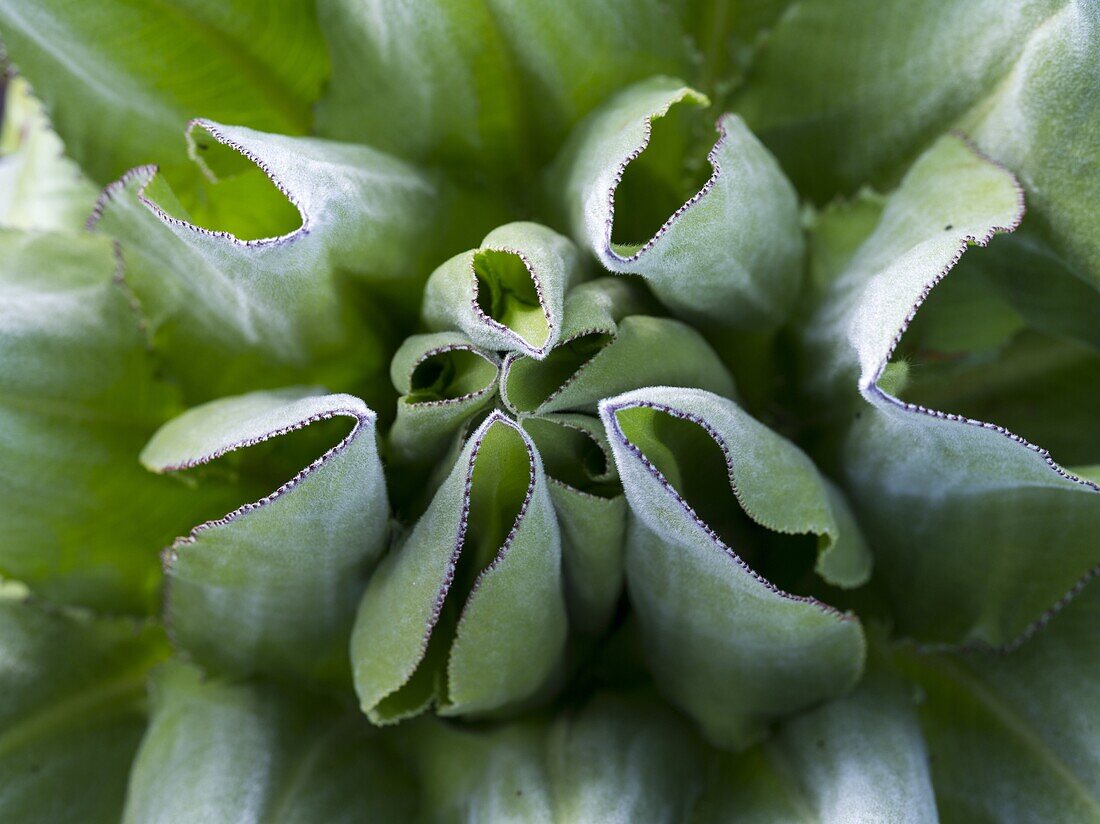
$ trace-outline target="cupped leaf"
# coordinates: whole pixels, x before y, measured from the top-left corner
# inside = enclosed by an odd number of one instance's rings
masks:
[[[387,441],[391,458],[403,463],[423,464],[439,457],[453,438],[470,419],[490,406],[496,396],[499,362],[495,354],[478,349],[465,335],[449,332],[411,336],[404,342],[391,363],[391,376],[394,386],[401,395],[397,402],[397,413]]]
[[[1063,470],[1040,448],[994,423],[968,418],[951,409],[935,410],[898,399],[898,367],[887,368],[899,340],[932,288],[949,272],[970,243],[985,244],[996,231],[1011,230],[1023,215],[1020,194],[1012,175],[976,154],[960,137],[945,137],[923,155],[888,201],[878,225],[826,288],[824,299],[806,326],[804,338],[819,367],[816,384],[838,400],[856,397],[849,388],[854,381],[868,406],[856,403],[855,419],[840,450],[843,477],[876,553],[877,568],[890,593],[900,630],[924,640],[951,642],[970,640],[996,645],[1010,642],[1100,562],[1100,497],[1096,486]],[[1044,549],[1058,546],[1057,564]],[[985,333],[994,318],[982,315]]]
[[[557,341],[563,322],[564,298],[568,288],[580,278],[577,250],[569,239],[541,225],[528,222],[517,222],[498,227],[484,238],[480,247],[453,257],[433,272],[425,288],[422,310],[424,322],[433,330],[459,329],[474,342],[487,350],[520,352],[541,360]]]
[[[436,180],[372,149],[311,139],[287,137],[201,121],[190,126],[195,155],[203,169],[214,175],[211,165],[199,157],[202,148],[223,146],[259,167],[298,211],[301,225],[282,235],[251,240],[197,226],[171,214],[173,198],[151,166],[134,169],[103,192],[90,224],[121,241],[126,280],[139,298],[156,345],[194,399],[201,400],[244,389],[269,388],[309,380],[336,387],[349,386],[380,367],[376,347],[365,344],[373,337],[341,292],[341,275],[380,287],[397,283],[419,286],[432,248],[431,234],[440,191]]]
[[[814,821],[823,824],[876,824],[883,821],[934,824],[939,820],[929,769],[927,751],[910,694],[897,680],[877,674],[870,677],[853,692],[780,725],[775,736],[757,748],[737,756],[721,755],[713,762],[706,791],[697,808],[692,824],[739,822]]]
[[[0,226],[17,229],[54,230],[78,230],[84,222],[95,199],[94,188],[73,162],[64,156],[62,143],[52,129],[40,103],[32,94],[24,78],[15,77],[8,82],[4,93],[3,114],[0,118]]]
[[[305,390],[259,392],[212,402],[192,409],[162,427],[140,455],[145,467],[160,473],[184,470],[332,417],[349,417],[354,424],[345,438],[267,497],[199,526],[164,552],[168,588],[164,616],[175,642],[199,664],[212,670],[236,673],[258,672],[328,680],[347,678],[346,650],[356,605],[368,571],[386,546],[389,513],[386,491],[374,432],[375,416],[359,399],[344,395],[314,395]]]
[[[1095,744],[1100,736],[1100,662],[1097,629],[1100,624],[1100,586],[1092,582],[1074,595],[1063,611],[1010,654],[980,652],[936,654],[903,647],[895,657],[896,663],[922,687],[924,697],[919,712],[927,740],[938,806],[944,821],[1017,822],[1044,821],[1086,822],[1100,820],[1100,755]]]
[[[320,20],[332,54],[333,76],[318,117],[322,134],[366,143],[406,158],[443,164],[461,175],[506,179],[537,168],[551,157],[572,124],[621,87],[661,71],[677,73],[690,67],[690,50],[674,15],[657,0],[612,0],[596,4],[582,0],[562,0],[549,7],[535,0],[476,0],[472,2],[320,0]]]
[[[108,241],[85,235],[16,232],[0,230],[0,467],[0,575],[20,580],[49,600],[80,604],[114,612],[148,612],[155,608],[161,581],[156,551],[195,521],[231,504],[226,490],[215,483],[193,491],[143,472],[136,459],[145,441],[174,410],[174,398],[168,387],[155,379],[155,363],[146,347],[128,293],[116,280],[117,264]]]
[[[540,417],[526,417],[520,423],[538,449],[544,463],[550,495],[561,531],[563,576],[571,629],[594,634],[603,631],[610,622],[623,587],[623,561],[627,508],[606,436],[598,419],[578,414],[557,414]]]
[[[686,723],[653,698],[643,694],[605,693],[597,695],[578,708],[565,711],[551,722],[529,721],[486,730],[464,730],[431,720],[409,730],[408,747],[420,777],[424,818],[436,821],[612,822],[684,821],[700,788],[705,751]]]
[[[351,646],[355,683],[362,708],[375,723],[393,722],[419,713],[434,704],[441,714],[487,713],[528,701],[546,688],[557,668],[565,643],[566,619],[562,590],[560,538],[540,458],[523,430],[496,411],[472,434],[452,470],[402,546],[380,564],[362,597]]]
[[[812,598],[788,594],[764,575],[796,579],[803,574],[796,545],[757,546],[772,533],[817,536],[817,567],[820,574],[843,570],[836,583],[855,585],[866,579],[870,572],[869,555],[850,516],[837,514],[844,504],[802,451],[741,411],[733,402],[699,390],[654,388],[637,391],[601,402],[601,412],[632,514],[625,561],[628,591],[642,630],[647,657],[660,689],[699,723],[709,738],[724,746],[740,748],[759,738],[770,720],[848,691],[861,676],[865,642],[859,621]]]
[[[156,674],[152,691],[153,715],[131,773],[123,821],[129,824],[188,821],[283,822],[408,822],[414,810],[415,786],[391,749],[357,714],[317,696],[292,692],[260,682],[231,683],[220,679],[204,680],[195,669],[173,661]]]
[[[728,328],[774,327],[788,315],[799,285],[802,245],[797,196],[773,159],[736,116],[724,115],[718,120],[718,140],[708,156],[713,172],[697,191],[683,191],[684,157],[690,138],[675,130],[667,139],[661,126],[675,106],[706,106],[708,99],[672,78],[655,78],[622,91],[579,126],[554,169],[562,207],[576,240],[612,272],[642,275],[658,297],[676,314],[695,323]],[[663,186],[670,189],[669,212],[659,217],[652,236],[620,238],[621,212],[642,208],[625,198],[646,202]],[[623,191],[637,164],[647,165],[634,189]]]
[[[67,612],[0,594],[0,775],[0,817],[7,821],[60,821],[117,822],[122,813],[127,777],[145,725],[146,677],[151,667],[167,655],[168,647],[159,628],[129,620],[94,618],[85,612]]]
[[[311,2],[289,3],[268,9],[243,0],[183,0],[151,3],[140,0],[106,0],[93,5],[60,0],[6,0],[0,4],[0,27],[8,54],[45,102],[56,127],[71,154],[94,180],[104,185],[135,165],[157,162],[174,181],[187,166],[185,146],[178,135],[187,122],[197,116],[231,120],[257,129],[293,134],[310,132],[312,102],[318,97],[328,64]]]
[[[680,321],[629,313],[643,305],[628,286],[606,278],[573,289],[566,302],[566,324],[559,344],[542,360],[515,354],[505,357],[500,380],[502,402],[516,414],[544,414],[566,411],[595,412],[600,399],[640,386],[657,384],[695,386],[731,397],[735,391],[732,376],[701,334]]]

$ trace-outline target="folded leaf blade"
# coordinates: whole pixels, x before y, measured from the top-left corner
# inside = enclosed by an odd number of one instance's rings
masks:
[[[174,472],[210,462],[218,457],[335,416],[351,418],[353,425],[347,436],[269,496],[197,527],[164,553],[168,587],[164,617],[176,642],[199,664],[217,671],[244,674],[259,672],[309,679],[342,681],[347,671],[345,652],[357,601],[368,572],[386,546],[389,513],[385,487],[374,435],[375,415],[356,397],[335,395],[323,396],[299,390],[276,393],[258,393],[215,401],[193,409],[161,428],[141,454],[144,465],[155,472]]]

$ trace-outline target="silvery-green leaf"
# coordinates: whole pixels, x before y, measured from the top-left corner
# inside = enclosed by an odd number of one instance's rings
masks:
[[[196,521],[231,503],[224,490],[213,484],[189,491],[167,479],[151,478],[136,460],[146,440],[174,410],[174,398],[167,385],[155,381],[155,365],[143,339],[129,295],[116,280],[117,266],[109,241],[91,236],[2,230],[0,234],[0,467],[0,575],[23,581],[45,598],[117,612],[149,612],[158,600],[160,575],[157,551]]]
[[[733,106],[775,154],[799,188],[821,201],[838,191],[850,191],[867,182],[891,183],[903,165],[955,122],[976,101],[996,88],[1026,45],[1028,35],[1065,0],[1024,0],[1006,5],[996,0],[948,0],[944,2],[893,0],[805,0],[791,5],[775,24]]]
[[[192,409],[163,426],[142,451],[141,462],[156,473],[175,472],[202,465],[224,455],[337,416],[353,421],[346,437],[266,497],[194,528],[165,552],[167,583],[165,618],[175,642],[203,667],[237,673],[262,672],[322,679],[346,678],[346,650],[357,601],[370,568],[386,546],[389,514],[386,491],[375,440],[375,415],[359,399],[345,395],[314,395],[307,390],[260,392],[218,400]]]
[[[297,693],[260,682],[233,683],[218,679],[203,679],[195,669],[173,661],[155,675],[152,693],[152,720],[132,768],[123,820],[127,824],[173,824],[184,821],[206,824],[229,821],[253,824],[264,822],[408,822],[415,808],[415,787],[396,755],[355,712],[314,695]]]
[[[40,102],[34,98],[25,79],[15,76],[7,85],[4,95],[4,109],[0,124],[0,226],[21,229],[56,230],[77,230],[82,226],[95,199],[95,190],[72,161],[63,156],[64,147],[48,122]]]
[[[129,620],[94,618],[85,612],[67,612],[0,593],[0,777],[0,819],[19,822],[83,821],[90,822],[117,822],[121,814],[130,765],[145,726],[146,677],[151,667],[167,655],[168,649],[158,628]]]
[[[953,642],[966,639],[998,645],[1011,641],[1100,561],[1096,536],[1100,523],[1100,496],[1096,487],[1062,470],[1045,451],[996,425],[964,417],[951,409],[933,410],[898,399],[888,384],[898,377],[896,367],[886,370],[898,342],[932,289],[951,269],[970,243],[985,244],[996,231],[1014,228],[1023,213],[1019,191],[1011,174],[980,157],[958,137],[944,137],[919,159],[887,204],[878,225],[825,290],[825,298],[805,327],[804,337],[817,365],[816,386],[838,399],[856,397],[849,387],[855,383],[867,404],[858,404],[840,456],[846,485],[876,552],[877,569],[887,586],[900,630],[922,639]],[[1060,549],[1056,565],[1040,549],[1053,546]]]
[[[185,146],[178,135],[192,116],[225,119],[260,129],[293,134],[307,133],[311,125],[311,104],[318,94],[328,65],[311,2],[286,3],[270,8],[241,0],[177,0],[171,3],[150,3],[139,0],[105,0],[93,4],[58,0],[4,0],[0,5],[0,25],[8,55],[46,103],[55,126],[73,157],[91,177],[103,185],[133,166],[156,161],[172,176],[187,166]]]
[[[799,284],[802,245],[797,196],[776,163],[738,117],[724,114],[717,122],[718,140],[708,156],[713,172],[700,188],[683,188],[685,157],[690,151],[691,133],[672,118],[678,107],[709,105],[706,97],[671,78],[655,78],[622,91],[581,124],[563,152],[554,173],[562,207],[576,240],[612,272],[641,275],[671,311],[693,322],[718,327],[752,328],[778,325],[788,314]],[[667,203],[668,212],[658,220],[633,220],[632,215]],[[629,179],[633,188],[627,190],[620,184]]]
[[[1032,30],[1014,66],[988,98],[979,102],[959,123],[986,153],[1013,170],[1026,190],[1035,235],[1048,245],[1076,276],[1100,292],[1100,153],[1094,137],[1100,129],[1100,16],[1094,4],[1087,2],[1065,2]],[[1094,293],[1093,304],[1100,300]]]
[[[540,458],[527,435],[504,415],[494,411],[470,437],[451,472],[403,544],[381,562],[362,597],[350,649],[355,682],[363,710],[377,723],[394,722],[434,706],[445,715],[491,712],[526,701],[545,688],[557,668],[565,643],[566,619],[562,590],[560,538]]]
[[[566,292],[580,277],[577,250],[569,239],[544,226],[529,222],[517,222],[498,227],[484,238],[479,248],[458,254],[435,270],[425,286],[421,316],[432,330],[458,329],[484,349],[494,351],[516,351],[538,359],[544,358],[557,341],[563,324],[563,306]]]
[[[1034,233],[1089,285],[1100,289],[1099,165],[1093,136],[1100,127],[1100,95],[1095,91],[1100,64],[1100,24],[1093,3],[1070,0],[1021,0],[1006,5],[995,0],[954,0],[932,3],[901,0],[811,0],[795,4],[777,23],[734,106],[775,154],[801,190],[822,201],[838,191],[847,192],[866,182],[891,185],[915,156],[948,128],[962,128],[992,157],[1010,167],[1028,193]]]
[[[725,746],[742,748],[760,737],[770,720],[847,692],[861,676],[865,642],[859,621],[814,599],[788,594],[767,577],[771,568],[796,582],[806,573],[799,558],[808,545],[774,540],[777,534],[816,536],[816,569],[823,577],[841,571],[835,583],[851,586],[864,582],[870,573],[870,557],[850,516],[837,514],[845,505],[801,450],[744,413],[733,402],[698,390],[649,388],[606,400],[599,406],[632,515],[625,559],[628,592],[641,625],[648,660],[661,689],[700,724],[710,739]]]
[[[751,751],[735,756],[721,755],[709,775],[708,787],[696,810],[692,824],[703,824],[736,821],[745,824],[812,821],[824,824],[876,824],[887,821],[920,824],[939,821],[929,770],[928,756],[911,696],[904,685],[874,674],[851,693],[779,725],[775,736]]]
[[[623,558],[627,508],[606,436],[598,419],[581,414],[554,414],[522,418],[521,424],[538,449],[544,465],[550,495],[561,531],[563,575],[571,628],[595,634],[605,629],[612,616],[623,586]]]
[[[938,806],[945,821],[1034,822],[1092,822],[1100,820],[1100,645],[1100,586],[1094,582],[1084,587],[1050,623],[1008,654],[977,652],[931,654],[905,648],[896,657],[899,665],[922,686],[921,722],[927,739]]]
[[[657,0],[610,0],[596,4],[583,0],[560,0],[549,6],[535,0],[473,0],[469,2],[410,0],[320,0],[320,19],[333,59],[333,75],[318,118],[321,134],[362,142],[403,157],[442,164],[470,177],[475,169],[492,178],[510,177],[544,163],[554,152],[571,125],[622,86],[662,71],[676,73],[689,68],[689,48],[674,16]]]
[[[700,789],[705,752],[697,738],[680,718],[649,696],[624,693],[598,693],[580,708],[565,711],[552,721],[527,721],[487,730],[453,728],[432,719],[408,731],[408,745],[421,780],[424,815],[429,820],[443,822],[503,821],[560,823],[577,822],[683,822]]]
[[[595,412],[599,400],[639,386],[664,384],[700,387],[730,397],[735,391],[731,375],[707,341],[690,326],[672,319],[633,314],[642,304],[628,285],[606,278],[579,286],[568,295],[565,308],[566,323],[559,344],[541,361],[515,353],[505,357],[500,380],[502,402],[516,414],[544,414],[566,411]]]
[[[400,284],[415,292],[428,254],[439,187],[433,178],[370,148],[271,134],[199,120],[189,128],[193,156],[216,181],[218,170],[255,164],[298,212],[296,227],[281,234],[244,240],[230,233],[201,227],[173,215],[173,198],[152,167],[135,168],[103,192],[93,219],[95,227],[122,241],[124,273],[150,322],[153,340],[190,392],[203,399],[247,388],[267,388],[307,380],[347,387],[367,372],[381,368],[371,334],[340,293],[337,272],[380,286]]]
[[[388,434],[388,445],[392,458],[403,463],[420,464],[438,457],[461,428],[475,415],[488,407],[496,396],[499,362],[495,354],[478,348],[465,336],[453,331],[410,336],[395,353],[390,369],[393,385],[401,395],[397,402],[396,418]]]

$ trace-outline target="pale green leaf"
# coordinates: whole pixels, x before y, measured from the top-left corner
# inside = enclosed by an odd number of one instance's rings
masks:
[[[619,88],[660,71],[678,73],[690,67],[690,50],[675,18],[658,0],[560,0],[549,7],[537,0],[414,0],[320,1],[320,17],[333,60],[333,77],[318,114],[321,134],[367,143],[400,156],[450,166],[457,174],[473,178],[475,169],[494,180],[531,172],[551,157],[570,127]]]
[[[396,418],[387,436],[390,457],[400,463],[423,465],[439,457],[464,425],[479,412],[490,406],[496,396],[499,362],[495,354],[478,349],[466,336],[453,332],[409,336],[398,350],[391,364],[391,376],[394,386],[401,395],[397,402]]]
[[[115,612],[150,612],[159,598],[160,569],[157,551],[187,527],[230,503],[225,490],[215,484],[189,491],[169,480],[149,477],[137,462],[143,444],[174,409],[172,392],[154,379],[155,363],[147,350],[128,294],[116,280],[117,266],[109,241],[86,235],[31,233],[0,230],[0,465],[5,469],[0,475],[0,575],[19,579],[48,599],[81,604]]]
[[[423,321],[432,330],[458,329],[485,350],[521,352],[537,359],[544,358],[557,342],[562,328],[565,294],[580,278],[577,250],[569,239],[539,224],[519,221],[499,227],[488,234],[477,249],[458,254],[435,270],[425,286],[422,308]]]
[[[576,240],[612,272],[641,275],[672,312],[696,323],[719,327],[753,328],[775,326],[787,316],[798,290],[802,249],[797,196],[773,159],[737,116],[723,115],[717,120],[718,139],[708,157],[713,173],[697,187],[685,173],[694,141],[690,126],[673,119],[686,107],[708,105],[707,98],[672,78],[655,78],[622,91],[579,126],[553,172],[564,213]],[[619,184],[631,179],[632,189]],[[631,178],[634,169],[643,177]]]
[[[97,228],[123,242],[124,274],[150,322],[153,341],[194,398],[202,400],[222,394],[308,381],[345,388],[382,367],[371,334],[341,291],[342,274],[374,285],[415,291],[422,282],[440,190],[435,179],[375,150],[312,139],[287,137],[201,121],[190,126],[193,151],[202,169],[216,180],[220,170],[256,164],[298,212],[297,227],[276,236],[242,239],[223,231],[200,227],[172,214],[171,192],[162,185],[150,191],[160,181],[152,167],[136,168],[103,192],[93,220]]]
[[[511,707],[534,698],[548,686],[563,653],[566,631],[565,605],[562,593],[560,540],[541,462],[530,440],[515,423],[494,411],[470,437],[450,473],[404,543],[380,564],[362,597],[351,646],[355,684],[364,711],[376,722],[393,722],[436,705],[441,714],[483,713]]]
[[[352,419],[351,431],[341,441],[267,497],[198,526],[164,553],[168,585],[164,617],[175,641],[196,663],[214,670],[238,673],[262,672],[320,679],[346,679],[346,650],[355,610],[367,573],[386,546],[389,511],[374,429],[375,415],[359,399],[344,395],[313,395],[305,389],[227,397],[192,409],[160,428],[141,454],[142,463],[154,472],[176,472],[210,462],[223,455],[337,416]]]
[[[1100,152],[1093,137],[1100,126],[1100,17],[1094,3],[1077,0],[954,0],[933,2],[904,0],[806,0],[792,5],[777,23],[734,106],[775,154],[799,187],[819,201],[869,182],[887,186],[897,181],[909,162],[949,127],[962,128],[987,153],[1013,170],[1028,193],[1034,234],[1088,284],[1100,289],[1100,199]]]
[[[414,785],[394,753],[358,714],[318,696],[293,692],[262,683],[203,680],[196,670],[175,662],[158,672],[154,681],[152,719],[131,773],[123,821],[127,824],[173,824],[184,821],[200,824],[280,822],[306,824],[318,822],[408,822],[414,808]]]
[[[63,145],[52,129],[38,100],[34,98],[25,79],[16,77],[9,82],[4,94],[4,108],[0,126],[0,226],[21,229],[56,230],[79,230],[94,204],[95,190],[72,161],[63,156]]]
[[[222,119],[264,130],[294,134],[308,133],[311,125],[311,105],[318,95],[328,65],[311,1],[282,3],[270,8],[242,0],[100,0],[94,4],[61,0],[4,0],[0,5],[0,29],[8,55],[41,97],[70,154],[93,179],[104,185],[135,165],[157,162],[176,184],[188,166],[181,130],[194,117]]]
[[[162,632],[152,626],[128,620],[95,618],[83,612],[58,610],[38,603],[0,595],[0,776],[0,818],[6,821],[47,822],[58,821],[117,822],[122,812],[128,772],[145,726],[146,677],[151,667],[169,653]]]
[[[863,582],[870,573],[869,556],[858,531],[840,532],[840,526],[855,527],[851,516],[837,517],[833,509],[844,505],[803,452],[744,413],[731,401],[698,390],[650,388],[603,401],[601,411],[632,515],[625,560],[628,591],[642,631],[647,659],[664,694],[696,720],[710,739],[727,747],[741,748],[761,737],[770,720],[848,691],[861,676],[865,643],[859,621],[812,598],[789,594],[767,577],[771,568],[796,583],[803,577],[798,543],[774,541],[772,534],[817,536],[817,570],[843,569],[847,586]]]
[[[823,301],[808,322],[803,335],[818,367],[812,382],[843,411],[853,410],[853,422],[840,454],[846,485],[876,552],[876,567],[888,589],[900,631],[927,640],[1008,643],[1100,561],[1100,496],[1096,487],[1065,472],[1042,450],[996,424],[969,418],[950,407],[932,410],[889,394],[879,383],[899,341],[920,306],[971,243],[985,244],[997,230],[1012,230],[1023,210],[1013,176],[979,156],[958,137],[945,137],[923,155],[888,202],[877,226],[826,289]],[[868,405],[855,404],[854,382]],[[1051,562],[1047,547],[1058,547],[1058,563]],[[983,313],[983,328],[988,332],[992,316]]]

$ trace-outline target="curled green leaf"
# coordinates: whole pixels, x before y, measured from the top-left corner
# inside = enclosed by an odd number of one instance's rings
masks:
[[[499,412],[492,412],[470,437],[452,470],[403,544],[380,564],[362,597],[351,646],[355,683],[363,710],[377,723],[391,723],[419,713],[433,705],[444,715],[476,714],[509,709],[533,699],[546,689],[559,665],[566,638],[566,612],[562,593],[560,538],[540,459],[526,433]]]
[[[776,163],[738,117],[724,114],[718,121],[718,140],[708,156],[713,172],[698,190],[683,191],[684,163],[692,137],[688,127],[671,126],[667,137],[663,125],[679,107],[708,105],[706,97],[671,78],[655,78],[622,91],[580,125],[558,162],[560,200],[575,238],[611,272],[642,275],[656,294],[674,313],[690,321],[714,327],[758,328],[778,325],[790,311],[800,281],[799,264],[802,252],[797,196]],[[635,210],[659,208],[667,203],[668,212],[655,221],[640,221],[645,229],[630,228],[645,235],[621,237],[620,225]],[[623,189],[634,168],[645,164],[635,191]],[[658,199],[653,193],[668,187],[670,193]]]
[[[702,726],[709,738],[725,746],[744,747],[762,736],[770,720],[846,692],[862,674],[865,641],[859,621],[812,598],[788,594],[766,575],[798,582],[805,574],[797,542],[776,543],[776,535],[816,535],[816,570],[843,569],[847,586],[864,582],[871,571],[868,552],[850,516],[835,514],[844,504],[802,451],[748,416],[730,401],[699,390],[656,388],[640,390],[601,402],[600,410],[632,514],[626,554],[627,587],[645,640],[645,654],[663,691]]]
[[[561,531],[564,586],[572,630],[595,633],[605,630],[611,619],[623,586],[623,559],[627,510],[611,452],[600,422],[592,417],[575,413],[524,417],[520,423],[538,449],[544,463],[550,495]]]
[[[375,416],[359,399],[344,395],[314,395],[305,390],[257,393],[219,400],[194,408],[162,427],[142,452],[142,463],[155,473],[179,472],[338,415],[352,420],[351,430],[341,441],[268,496],[197,527],[164,552],[167,587],[165,617],[174,641],[204,668],[235,673],[261,672],[329,681],[347,678],[346,650],[356,604],[368,571],[385,547],[389,529],[387,496],[374,433]]]
[[[995,423],[906,401],[899,370],[887,371],[895,350],[920,307],[972,243],[984,245],[999,231],[1011,231],[1023,217],[1022,194],[1011,174],[980,156],[961,137],[943,137],[916,163],[887,202],[877,225],[830,282],[802,334],[819,367],[811,385],[847,409],[855,398],[854,417],[840,456],[845,483],[876,552],[877,568],[887,586],[900,629],[925,641],[972,641],[995,645],[1008,644],[1100,563],[1096,534],[1100,524],[1098,487],[1063,470],[1046,451]],[[1040,547],[1059,546],[1059,563],[1052,566]],[[855,381],[866,405],[850,389]]]
[[[410,336],[400,347],[391,364],[391,380],[401,395],[397,402],[396,418],[388,434],[388,444],[394,459],[407,463],[422,464],[439,457],[456,434],[471,418],[491,405],[496,396],[499,365],[497,357],[478,348],[464,335],[450,332]]]
[[[249,388],[268,388],[310,380],[343,387],[382,367],[375,350],[365,343],[374,337],[342,296],[339,274],[379,286],[420,280],[420,255],[429,255],[433,217],[440,193],[436,180],[393,158],[366,147],[264,133],[197,120],[189,128],[193,157],[215,181],[223,170],[256,166],[298,213],[293,229],[243,240],[230,232],[202,227],[172,213],[183,208],[156,175],[156,167],[136,167],[104,191],[88,224],[121,241],[125,279],[141,302],[154,342],[193,397],[204,399]]]
[[[520,352],[537,359],[543,359],[557,342],[563,322],[562,316],[565,293],[580,277],[577,252],[570,240],[539,224],[520,222],[497,227],[484,238],[479,248],[456,255],[433,272],[425,287],[422,312],[425,323],[434,330],[459,329],[478,345],[488,350]]]

